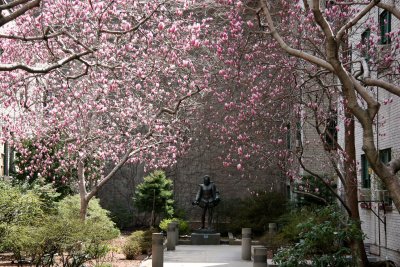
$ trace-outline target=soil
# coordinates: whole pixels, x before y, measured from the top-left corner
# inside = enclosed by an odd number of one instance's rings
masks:
[[[128,234],[122,234],[121,236],[115,239],[110,242],[112,250],[105,258],[100,261],[94,262],[85,263],[85,266],[95,266],[101,264],[105,264],[102,266],[107,266],[118,267],[139,267],[141,262],[148,256],[146,255],[141,255],[138,259],[134,260],[127,260],[122,252],[122,247],[128,236]],[[13,262],[13,253],[0,253],[0,267],[14,267],[19,265]],[[22,264],[22,266],[30,266],[29,262],[28,264]]]

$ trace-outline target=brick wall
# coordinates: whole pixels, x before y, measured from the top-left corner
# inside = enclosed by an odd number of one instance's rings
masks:
[[[374,254],[378,256],[382,259],[390,259],[400,266],[400,215],[394,206],[391,206],[393,210],[386,213],[378,209],[378,203],[372,203],[371,209],[360,209],[360,214],[362,222],[362,228],[367,237],[365,242],[371,244],[370,251]],[[382,90],[378,91],[374,90],[375,97],[382,103],[384,99],[394,98],[393,102],[386,105],[382,105],[379,113],[375,130],[375,136],[377,143],[377,148],[380,150],[391,148],[392,152],[392,158],[400,155],[400,100],[396,97]],[[357,160],[360,164],[361,155],[365,153],[362,150],[362,134],[359,123],[357,124],[356,137]],[[354,49],[356,43],[360,42],[361,34],[366,29],[361,25],[365,22],[363,21],[355,27],[351,40]],[[376,189],[379,189],[379,183],[378,178],[372,175],[371,192],[371,200],[379,200]],[[377,20],[382,9],[375,8],[370,12],[369,17]],[[392,14],[392,31],[399,29],[400,23]],[[384,69],[379,72],[372,72],[371,75],[375,77],[379,75],[384,75]],[[359,187],[361,187],[361,169],[358,173],[359,181]],[[359,56],[359,52],[353,49],[353,57]],[[384,224],[381,220],[386,221],[386,228]],[[392,1],[382,1],[386,3]]]

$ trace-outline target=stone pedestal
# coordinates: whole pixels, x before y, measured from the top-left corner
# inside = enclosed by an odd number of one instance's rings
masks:
[[[152,236],[152,267],[163,267],[164,250],[163,245],[163,234],[159,233],[153,233]]]
[[[200,232],[195,232],[191,234],[191,244],[194,245],[219,245],[220,243],[220,233],[216,233],[212,231],[208,232],[204,231]]]
[[[251,260],[251,228],[242,228],[242,239],[241,243],[242,247],[242,259],[245,260]]]
[[[268,266],[267,261],[267,248],[265,247],[256,247],[254,248],[253,261],[253,267],[266,267]]]
[[[173,222],[172,222],[168,224],[167,237],[167,250],[175,250],[176,242],[176,228],[177,224]]]

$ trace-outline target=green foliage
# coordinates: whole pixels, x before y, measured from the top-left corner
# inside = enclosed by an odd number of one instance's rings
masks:
[[[125,254],[126,258],[130,260],[135,258],[143,254],[149,254],[151,253],[152,243],[152,233],[156,232],[153,230],[149,230],[143,231],[144,230],[139,230],[132,233],[123,247],[123,253]]]
[[[24,191],[19,187],[12,186],[6,183],[0,183],[0,229],[1,233],[0,248],[5,251],[12,251],[17,259],[27,258],[38,266],[52,266],[55,254],[61,255],[63,266],[81,266],[84,262],[102,257],[110,250],[105,242],[119,235],[119,231],[115,228],[113,223],[108,217],[108,212],[100,207],[98,200],[94,199],[90,203],[88,209],[88,219],[84,222],[80,219],[79,214],[80,201],[79,196],[71,196],[64,199],[57,204],[52,204],[56,207],[49,210],[47,204],[41,200],[40,192],[33,190]]]
[[[355,240],[362,239],[364,234],[357,228],[357,223],[350,220],[335,206],[329,206],[324,208],[316,210],[307,220],[304,216],[303,222],[297,225],[299,233],[298,238],[299,242],[278,251],[273,260],[283,267],[293,267],[302,266],[306,264],[317,267],[322,266],[348,267],[354,265],[347,256],[351,254],[351,250],[347,245],[350,241]],[[292,230],[287,231],[292,233]]]
[[[174,204],[172,186],[172,181],[168,179],[163,171],[157,170],[145,177],[143,182],[137,186],[135,193],[134,199],[134,203],[140,212],[151,212],[153,208],[153,201],[154,203],[154,209],[156,214],[164,214],[168,217],[172,217],[174,212],[173,205]]]
[[[294,243],[300,242],[300,234],[302,230],[298,225],[302,223],[307,219],[313,218],[317,215],[313,212],[311,208],[307,207],[303,207],[283,215],[279,218],[279,224],[283,225],[279,232],[274,236],[272,241],[278,245],[284,245]]]
[[[23,193],[19,187],[14,187],[8,183],[0,181],[0,251],[6,250],[10,243],[18,247],[21,246],[28,246],[33,242],[31,237],[25,236],[23,234],[36,226],[38,220],[42,220],[44,216],[43,203],[38,195],[31,191]],[[10,237],[19,232],[23,235],[20,239],[14,240]]]
[[[115,203],[112,208],[111,213],[111,218],[118,228],[122,230],[123,229],[128,229],[133,227],[134,225],[134,216],[133,212],[129,212],[128,207],[120,205],[119,203]]]
[[[276,222],[281,215],[286,211],[287,201],[284,195],[273,192],[258,192],[247,198],[242,200],[240,199],[229,200],[221,202],[222,206],[218,208],[220,219],[225,220],[230,222],[228,230],[229,231],[240,235],[242,227],[248,227],[252,228],[252,232],[257,235],[260,235],[266,231],[269,223]]]
[[[294,186],[298,194],[297,195],[298,199],[297,200],[298,205],[302,206],[325,205],[329,204],[333,204],[336,199],[334,195],[321,180],[313,176],[308,175],[302,177],[301,182],[295,183]],[[326,178],[324,179],[330,184],[332,188],[336,188],[336,184],[334,184],[333,178],[330,179]],[[301,194],[302,191],[308,194]]]
[[[188,234],[190,229],[189,230],[189,226],[188,222],[182,219],[174,218],[166,218],[162,220],[159,225],[159,228],[165,232],[167,232],[168,226],[168,224],[172,222],[173,221],[177,221],[178,223],[179,230],[179,234]]]

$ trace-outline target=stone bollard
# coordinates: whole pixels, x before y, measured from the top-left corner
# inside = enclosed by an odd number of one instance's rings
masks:
[[[267,261],[267,248],[265,247],[254,247],[254,253],[253,257],[254,259],[253,263],[253,267],[266,267],[268,266]]]
[[[179,243],[179,222],[177,221],[173,221],[171,222],[176,224],[175,229],[176,236],[175,241],[175,243],[176,247]]]
[[[269,223],[269,233],[271,234],[275,234],[277,231],[277,224],[275,223]]]
[[[242,228],[242,242],[241,240],[242,248],[242,259],[245,260],[251,260],[251,228]]]
[[[163,255],[164,251],[163,244],[163,238],[164,238],[162,233],[153,233],[152,236],[152,267],[163,267],[163,260],[164,256]]]
[[[167,249],[168,251],[173,250],[175,250],[176,242],[176,223],[172,222],[170,223],[168,223],[167,234]]]

